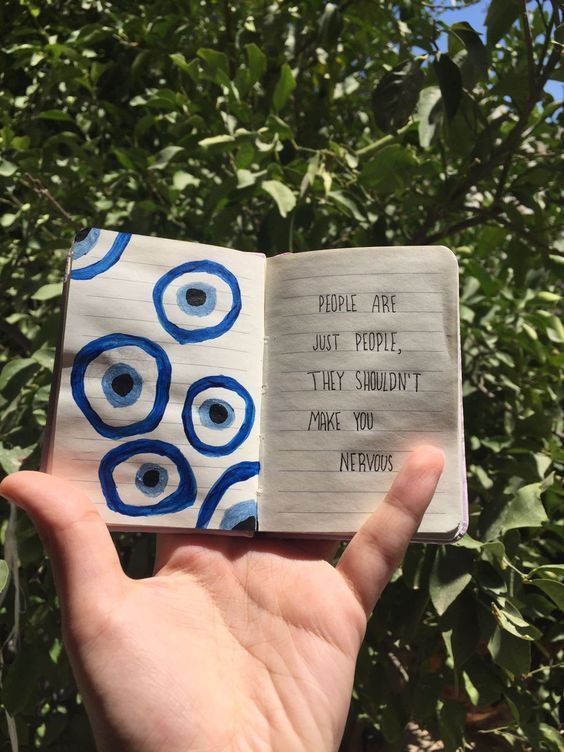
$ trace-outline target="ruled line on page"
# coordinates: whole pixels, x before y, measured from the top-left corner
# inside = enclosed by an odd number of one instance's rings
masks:
[[[379,272],[371,272],[343,273],[339,272],[326,274],[317,274],[308,276],[286,277],[278,280],[279,283],[289,281],[314,279],[332,277],[343,277],[392,276],[402,275],[407,276],[423,276],[421,275],[432,276],[443,275],[445,272],[414,271],[404,272]]]
[[[422,435],[429,433],[450,433],[455,429],[428,429],[424,428],[420,429],[409,429],[397,428],[395,429],[373,429],[362,433],[372,434],[381,432],[402,433],[414,433]],[[312,432],[305,429],[273,429],[271,434],[275,434],[283,432],[296,432],[305,433],[311,436]],[[338,433],[349,432],[360,433],[355,429],[341,429]],[[326,433],[324,432],[315,432],[318,433]]]
[[[249,353],[249,348],[245,349],[233,348],[224,346],[212,345],[205,342],[195,343],[190,345],[191,351],[192,353],[192,348],[206,348],[230,351],[241,353]],[[84,339],[90,339],[88,338],[99,336],[99,332],[94,333],[86,333],[75,335],[78,337]],[[162,340],[158,340],[152,337],[152,341],[162,344],[174,345],[179,343]],[[175,363],[182,366],[185,362],[179,362]],[[130,346],[134,347],[134,345],[124,345],[124,347]],[[185,350],[185,346],[181,345],[181,347]],[[135,359],[139,361],[144,359]],[[247,334],[255,334],[250,332]]]
[[[372,355],[374,354],[374,351],[362,350],[358,350],[350,348],[340,348],[337,350],[332,351],[322,350],[311,350],[289,351],[281,352],[277,351],[271,352],[271,356],[302,354],[308,354],[320,352],[326,353],[327,352],[332,352],[336,354],[343,352],[352,352],[360,354],[366,353]],[[444,350],[413,350],[402,347],[402,353],[410,352],[419,353],[441,353],[448,354],[448,351]]]
[[[418,294],[427,295],[441,295],[443,292],[431,290],[396,290],[361,291],[354,293],[334,293],[343,295],[347,294],[364,295],[372,295],[370,296],[381,295],[412,294],[414,295]],[[292,299],[296,299],[312,297],[317,297],[328,293],[308,293],[306,294],[301,294],[285,296],[279,296],[279,299],[285,300]]]
[[[118,317],[114,315],[97,314],[89,313],[82,313],[81,316],[88,318],[99,318],[119,322],[128,321],[134,322],[149,323],[161,326],[160,322],[155,318],[147,319],[137,318],[133,318],[129,316],[124,316]],[[248,335],[249,331],[237,329],[235,333],[244,333]],[[198,331],[201,327],[194,326],[187,331]]]
[[[321,470],[295,468],[290,468],[286,469],[273,469],[268,472],[276,473],[322,473],[320,474],[337,473],[344,476],[347,475],[347,471],[319,469]],[[378,474],[381,475],[399,474],[399,471],[370,471],[365,473],[365,475],[373,476]],[[343,450],[334,450],[337,451],[345,451]]]
[[[424,329],[426,330],[410,330],[404,329],[386,330],[380,329],[374,330],[373,328],[360,330],[356,328],[354,329],[342,329],[334,330],[330,333],[352,333],[361,331],[368,332],[377,331],[381,333],[440,333],[445,334],[446,337],[453,336],[446,333],[444,329],[432,330]],[[283,336],[303,335],[322,334],[327,334],[327,328],[322,330],[314,331],[284,332],[274,336],[270,339],[277,339]]]
[[[286,393],[311,393],[311,394],[324,392],[325,393],[335,393],[328,390],[320,390],[316,391],[312,389],[281,389],[275,390],[270,388],[268,390],[271,394]],[[339,392],[351,392],[364,394],[369,393],[374,393],[378,391],[382,392],[384,390],[367,390],[352,388],[354,389],[340,389]],[[416,392],[414,388],[413,390],[404,390],[404,393],[444,393],[444,390],[420,390]]]
[[[86,297],[96,299],[112,300],[120,303],[123,302],[140,302],[152,306],[153,302],[151,297],[139,298],[133,298],[120,296],[102,295],[91,293],[86,293]],[[253,314],[244,311],[240,311],[239,316],[252,316]],[[221,309],[217,308],[213,310],[224,313],[228,313],[230,309]],[[166,303],[163,305],[174,307],[176,303]]]
[[[368,449],[358,448],[348,449],[339,447],[337,448],[312,449],[308,447],[303,447],[299,448],[290,448],[276,449],[276,452],[305,452],[303,451],[312,452],[367,452],[372,453],[376,451],[374,447]],[[412,450],[400,449],[391,449],[385,448],[386,453],[405,453],[410,454]]]
[[[293,370],[279,371],[279,373],[289,374],[300,373],[307,375],[311,374],[313,372],[319,372],[332,370],[342,372],[353,372],[369,370],[372,371],[380,371],[383,369],[359,369],[357,368],[353,369],[337,368],[329,369],[318,368],[306,370],[301,369]],[[433,369],[424,369],[417,367],[412,369],[398,369],[396,373],[410,373],[414,372],[419,373],[443,373],[448,372],[444,369],[439,370]],[[315,391],[341,391],[339,390],[312,390]],[[364,391],[362,390],[354,390],[357,391]]]
[[[369,310],[357,310],[353,311],[320,311],[296,312],[281,314],[272,314],[272,318],[277,319],[289,317],[321,315],[329,316],[333,315],[340,316],[355,314],[360,314],[364,316],[372,316],[376,315],[389,316],[389,313],[385,312],[376,312]],[[438,311],[395,311],[393,315],[396,316],[401,314],[416,313],[429,313],[431,314],[442,313],[442,309]]]
[[[395,413],[399,412],[414,413],[412,412],[423,413],[440,413],[445,411],[442,409],[425,409],[421,410],[415,409],[409,409],[381,408],[369,406],[363,408],[372,412],[391,412]],[[304,413],[320,411],[326,412],[326,408],[309,407],[311,408],[293,409],[288,408],[272,409],[271,412],[281,413],[300,412],[306,412]],[[349,413],[359,412],[359,409],[348,409],[338,408],[335,412],[351,412]]]
[[[104,276],[104,280],[108,279],[110,280],[124,282],[131,282],[147,284],[152,284],[152,281],[145,279],[136,279],[121,277],[119,277],[105,273]],[[237,279],[242,279],[246,281],[255,282],[259,281],[259,277],[251,277],[243,276],[234,271],[232,272]],[[174,269],[175,267],[168,264],[156,266],[154,268],[161,268]],[[183,285],[171,283],[168,287],[175,289],[180,287]],[[147,262],[132,262],[134,265],[139,264],[147,265]],[[199,272],[195,271],[190,274],[208,274],[205,272]],[[79,270],[77,266],[75,270]],[[180,264],[176,265],[180,267]]]

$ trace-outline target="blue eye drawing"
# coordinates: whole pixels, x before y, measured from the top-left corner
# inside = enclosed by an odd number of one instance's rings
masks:
[[[168,472],[165,467],[154,463],[144,463],[137,472],[135,478],[136,487],[144,494],[151,497],[157,497],[163,492],[167,485],[169,477]]]
[[[71,280],[89,280],[104,272],[118,262],[121,257],[131,238],[131,233],[117,233],[110,247],[101,258],[86,266],[77,267],[75,262],[88,254],[94,249],[98,250],[104,238],[111,234],[104,232],[104,235],[98,228],[88,228],[77,233],[72,248],[73,265],[71,273]]]
[[[237,449],[249,436],[255,417],[255,408],[251,395],[239,382],[230,377],[219,375],[203,378],[193,383],[188,390],[182,413],[182,419],[185,433],[192,447],[203,454],[215,457],[228,455]]]
[[[185,313],[199,317],[206,316],[215,310],[217,297],[215,288],[208,284],[201,282],[196,282],[183,285],[177,292],[177,301],[179,306]]]
[[[255,531],[257,528],[257,502],[249,500],[240,502],[227,509],[224,514],[220,523],[220,529],[225,530],[242,530]]]
[[[159,440],[139,439],[112,448],[102,459],[99,469],[99,477],[101,488],[109,508],[114,512],[135,517],[172,513],[177,512],[192,506],[196,498],[197,488],[194,474],[188,462],[177,447]],[[147,455],[164,459],[146,462]],[[157,500],[153,503],[147,503],[147,499]],[[122,477],[119,481],[115,479],[118,474]],[[173,473],[175,477],[174,483],[171,477]]]
[[[100,236],[100,230],[97,228],[85,228],[76,234],[72,248],[72,256],[75,260],[85,255],[94,247]]]
[[[230,427],[233,423],[235,419],[235,412],[229,403],[220,399],[207,399],[202,403],[198,409],[200,420],[203,425],[214,430],[221,430]]]
[[[126,437],[139,433],[147,433],[155,429],[162,417],[168,400],[171,377],[171,365],[165,351],[158,345],[143,337],[114,333],[99,338],[88,343],[76,354],[70,377],[71,392],[76,403],[95,430],[104,437],[113,439]],[[149,412],[139,419],[140,395],[145,391],[155,393]],[[123,347],[128,357],[144,364],[144,369],[155,375],[148,381],[143,379],[138,369],[125,362]],[[120,349],[120,356],[117,363],[106,362],[112,357],[112,350]],[[114,425],[111,420],[126,418],[124,425]],[[96,410],[92,402],[98,402],[101,406]],[[103,374],[97,375],[100,368],[104,369]]]
[[[196,524],[196,528],[207,528],[215,510],[228,489],[235,484],[249,479],[259,474],[260,467],[260,463],[245,461],[237,464],[227,469],[213,485],[206,495],[199,512]]]
[[[208,260],[186,262],[166,272],[157,282],[153,291],[153,300],[158,319],[163,328],[180,344],[195,343],[219,337],[230,329],[238,318],[242,306],[240,287],[235,275],[219,263]]]
[[[115,407],[126,407],[132,405],[139,399],[142,389],[142,379],[139,373],[132,367],[124,363],[118,363],[109,367],[102,378],[102,388],[109,402]]]

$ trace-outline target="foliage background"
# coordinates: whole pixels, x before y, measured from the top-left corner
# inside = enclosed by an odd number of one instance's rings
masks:
[[[92,225],[269,252],[362,245],[446,243],[456,251],[461,267],[461,310],[471,527],[469,537],[449,548],[414,546],[378,605],[363,648],[343,750],[394,750],[408,747],[406,724],[425,730],[447,748],[562,750],[558,701],[563,682],[562,492],[555,479],[562,465],[559,369],[563,336],[557,280],[562,261],[560,155],[562,109],[545,87],[548,79],[563,81],[559,58],[564,33],[558,1],[490,0],[484,40],[469,25],[445,25],[430,2],[356,0],[289,2],[164,0],[135,4],[120,0],[6,0],[0,7],[0,140],[1,232],[0,283],[0,465],[4,472],[37,467],[51,377],[64,255],[75,230]],[[1,533],[7,563],[1,563],[2,703],[0,750],[89,750],[91,737],[60,640],[57,604],[49,567],[30,521],[4,504]],[[126,568],[135,577],[150,572],[152,536],[115,536]]]

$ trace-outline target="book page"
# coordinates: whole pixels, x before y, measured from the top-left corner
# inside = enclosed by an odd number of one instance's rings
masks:
[[[263,346],[264,256],[199,244],[92,229],[79,233],[73,246],[60,375],[60,388],[48,470],[73,482],[90,496],[108,524],[122,528],[165,528],[254,529],[256,519]]]
[[[261,531],[321,534],[349,534],[354,533],[384,496],[413,447],[430,442],[446,451],[445,471],[418,534],[424,538],[453,537],[464,524],[465,495],[462,444],[458,317],[458,271],[455,256],[445,247],[336,249],[282,256],[267,260],[265,325],[267,337],[264,372],[262,473],[260,495]]]

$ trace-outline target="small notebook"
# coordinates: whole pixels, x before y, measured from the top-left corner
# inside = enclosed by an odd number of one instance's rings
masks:
[[[457,263],[452,251],[440,246],[335,249],[271,257],[201,244],[89,228],[78,233],[70,251],[65,281],[63,327],[58,351],[43,468],[76,484],[88,494],[109,526],[118,529],[221,531],[242,534],[302,535],[345,538],[353,534],[382,499],[411,451],[420,443],[431,443],[445,450],[446,468],[415,539],[442,542],[458,539],[467,527],[467,509],[462,418]]]

